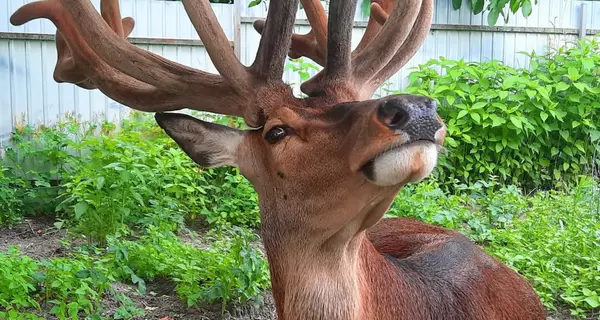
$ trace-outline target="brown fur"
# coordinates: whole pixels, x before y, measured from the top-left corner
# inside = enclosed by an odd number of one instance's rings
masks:
[[[429,173],[425,167],[426,155],[416,152],[403,160],[412,162],[405,165],[404,180],[393,186],[382,187],[366,178],[361,169],[366,162],[392,146],[404,144],[404,136],[389,129],[377,115],[378,108],[388,99],[406,99],[417,105],[426,100],[411,96],[391,96],[384,99],[342,104],[330,108],[308,109],[281,108],[271,112],[263,130],[242,131],[206,123],[183,115],[157,115],[158,122],[196,162],[218,166],[220,159],[230,159],[253,184],[259,196],[261,216],[261,231],[269,263],[276,309],[280,320],[390,320],[394,319],[425,320],[483,319],[488,320],[544,320],[544,310],[539,299],[529,284],[515,272],[457,233],[410,219],[381,219],[402,186],[425,177]],[[264,135],[275,126],[288,126],[293,133],[274,144],[265,141]],[[209,147],[203,141],[219,141],[223,144]],[[239,144],[234,155],[227,153],[235,142]]]

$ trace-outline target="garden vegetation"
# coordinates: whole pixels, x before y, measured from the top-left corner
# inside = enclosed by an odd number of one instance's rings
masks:
[[[257,196],[249,182],[234,168],[199,169],[147,115],[135,112],[120,124],[105,122],[80,122],[72,116],[52,127],[19,125],[13,134],[0,168],[0,223],[5,229],[36,217],[52,215],[56,230],[68,230],[62,255],[41,259],[27,256],[15,245],[0,253],[0,319],[39,319],[46,313],[61,319],[129,319],[145,314],[127,295],[114,290],[113,283],[133,284],[140,294],[147,294],[147,285],[159,278],[171,281],[179,298],[191,307],[217,303],[223,315],[231,304],[260,304],[270,285],[267,263],[260,249],[258,231],[260,225]],[[438,101],[440,113],[449,127],[446,149],[434,175],[420,184],[407,186],[400,193],[386,215],[412,217],[459,231],[523,275],[534,287],[549,311],[565,310],[575,317],[591,319],[600,312],[600,190],[597,177],[600,164],[600,50],[598,42],[589,39],[545,56],[531,55],[531,69],[514,69],[496,61],[476,63],[443,59],[433,60],[413,71],[408,92],[432,96]],[[109,310],[102,302],[107,294],[119,301],[119,308]],[[211,117],[215,121],[239,127],[241,122],[224,117]],[[305,68],[290,66],[303,75]]]

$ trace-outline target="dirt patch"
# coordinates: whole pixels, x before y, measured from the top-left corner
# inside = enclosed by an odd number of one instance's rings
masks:
[[[133,286],[121,283],[114,283],[113,288],[117,294],[124,294],[132,300],[136,308],[144,310],[144,316],[138,316],[133,319],[191,320],[215,320],[219,319],[228,320],[276,320],[276,314],[272,296],[269,291],[264,294],[264,303],[261,307],[255,308],[249,305],[240,306],[240,305],[229,306],[225,312],[223,318],[220,317],[221,305],[205,305],[198,307],[188,308],[185,302],[179,299],[174,290],[174,284],[168,280],[162,279],[159,279],[147,285],[147,295],[140,295]],[[107,294],[103,302],[106,308],[106,315],[112,315],[121,304],[113,294]]]
[[[10,228],[0,228],[0,252],[7,253],[9,246],[17,246],[21,253],[35,259],[49,258],[64,255],[63,248],[59,240],[66,236],[66,231],[55,229],[53,225],[56,219],[53,216],[48,215],[25,220],[19,224]]]

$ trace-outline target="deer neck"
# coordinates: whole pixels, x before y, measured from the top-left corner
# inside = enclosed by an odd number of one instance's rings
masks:
[[[285,225],[279,225],[276,219],[263,219],[262,236],[269,262],[273,292],[279,319],[284,320],[306,319],[349,320],[367,319],[369,312],[369,300],[371,277],[365,274],[372,260],[381,261],[381,256],[371,249],[372,245],[366,237],[365,232],[360,229],[362,221],[357,222],[354,226],[346,226],[340,230],[318,229],[308,231],[304,228],[298,228],[307,224],[300,221],[298,226],[292,226],[288,220]],[[336,216],[334,212],[330,216]]]

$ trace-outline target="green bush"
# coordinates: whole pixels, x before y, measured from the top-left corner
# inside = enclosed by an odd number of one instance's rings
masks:
[[[248,303],[261,304],[263,291],[271,287],[267,263],[258,250],[251,246],[250,242],[257,240],[256,235],[244,228],[215,229],[201,239],[202,249],[181,241],[175,234],[149,225],[143,235],[137,240],[124,240],[113,237],[108,237],[108,249],[92,247],[83,247],[67,256],[38,261],[22,255],[16,248],[10,247],[8,255],[0,253],[0,308],[0,318],[21,319],[38,319],[28,311],[41,312],[44,302],[52,307],[47,311],[61,319],[73,319],[83,315],[93,315],[92,319],[105,319],[99,315],[113,312],[114,319],[129,318],[134,315],[143,315],[143,311],[135,308],[128,298],[115,292],[111,285],[115,281],[136,284],[141,294],[146,294],[146,283],[160,277],[173,281],[179,297],[190,306],[206,303],[221,303],[223,312],[229,303]],[[117,310],[105,310],[101,300],[106,293],[112,294],[121,304]]]
[[[26,207],[32,213],[46,213],[59,211],[64,221],[76,225],[74,230],[86,236],[91,243],[104,244],[108,235],[128,233],[130,228],[149,224],[160,225],[165,229],[174,230],[182,226],[184,219],[202,219],[210,226],[233,225],[256,228],[259,224],[259,213],[257,196],[249,182],[235,169],[229,168],[202,170],[158,127],[151,116],[135,112],[132,118],[124,121],[118,129],[112,123],[79,122],[72,117],[54,127],[34,128],[30,126],[19,127],[13,135],[11,145],[6,150],[8,155],[1,164],[6,177],[0,176],[0,223],[5,224],[17,222],[23,214],[16,209]],[[15,190],[7,184],[11,179],[15,181],[31,181],[32,186],[25,186]],[[218,122],[238,127],[243,126],[241,122],[225,117],[214,118]]]
[[[189,243],[184,243],[173,233],[162,231],[154,227],[149,227],[148,233],[136,241],[111,241],[110,250],[113,255],[116,268],[126,268],[146,281],[150,281],[158,277],[172,280],[176,285],[175,289],[181,299],[187,302],[188,306],[193,306],[201,302],[220,302],[224,308],[229,302],[242,303],[253,302],[257,304],[262,303],[262,292],[270,287],[270,281],[267,263],[262,257],[259,251],[251,246],[250,242],[257,239],[253,233],[243,228],[214,229],[201,239],[205,248],[201,249]]]
[[[52,127],[23,125],[17,126],[11,136],[10,144],[5,149],[6,156],[1,161],[0,165],[7,169],[6,174],[9,178],[27,183],[21,188],[16,188],[18,196],[23,202],[23,214],[29,215],[54,212],[57,202],[56,198],[63,189],[60,185],[61,180],[68,180],[73,170],[84,159],[77,154],[68,149],[70,145],[94,133],[98,126],[93,123],[79,123],[74,117],[70,117]]]
[[[6,168],[0,167],[0,226],[10,226],[21,221],[22,218],[23,202],[18,193],[17,190],[24,187],[22,181],[19,179],[12,179],[6,176],[4,172],[9,170]]]
[[[547,308],[553,310],[566,305],[573,315],[584,317],[598,310],[600,306],[600,201],[600,186],[589,177],[578,181],[573,188],[565,192],[551,191],[539,192],[532,196],[525,196],[514,186],[505,186],[493,181],[476,183],[470,186],[460,185],[454,186],[455,194],[446,194],[433,179],[421,184],[404,187],[387,214],[394,216],[405,216],[418,218],[426,222],[457,230],[484,247],[487,251],[515,269],[531,282]]]
[[[448,133],[446,141],[447,151],[440,161],[440,166],[436,172],[440,180],[451,184],[456,180],[468,184],[497,175],[501,183],[514,184],[528,191],[536,188],[547,189],[575,182],[578,175],[600,168],[600,130],[597,126],[600,121],[600,47],[596,40],[582,39],[573,47],[561,49],[552,56],[539,56],[531,54],[531,69],[516,69],[495,61],[469,63],[444,59],[429,61],[410,74],[410,85],[406,92],[431,96],[439,102],[439,113],[448,125]]]

